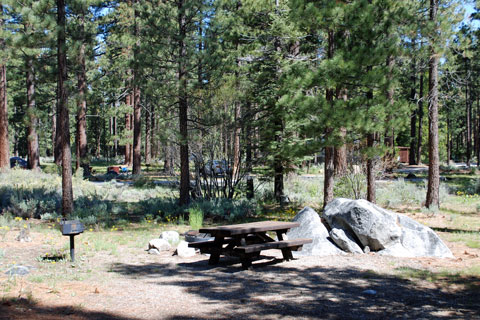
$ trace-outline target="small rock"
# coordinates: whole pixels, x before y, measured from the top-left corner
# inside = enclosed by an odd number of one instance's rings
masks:
[[[178,232],[174,231],[165,231],[161,233],[160,238],[160,239],[164,239],[172,244],[178,243],[180,239],[180,236]]]
[[[369,290],[365,290],[361,293],[365,294],[370,295],[376,295],[377,293],[377,291],[372,289],[367,289]]]
[[[30,273],[29,269],[31,268],[24,266],[14,266],[8,270],[5,274],[12,276],[13,275],[18,275],[23,276],[28,274]]]
[[[150,254],[160,255],[160,251],[158,249],[152,248],[147,251],[149,255]]]
[[[185,241],[181,241],[177,247],[177,248],[175,253],[180,257],[184,258],[191,257],[195,255],[195,248],[192,248],[188,247],[188,243]]]
[[[171,245],[170,244],[167,240],[163,239],[153,239],[152,241],[151,239],[148,245],[148,250],[152,249],[156,249],[159,251],[167,251],[171,249]]]
[[[365,246],[363,250],[364,253],[370,253],[370,251],[371,251],[369,246]]]

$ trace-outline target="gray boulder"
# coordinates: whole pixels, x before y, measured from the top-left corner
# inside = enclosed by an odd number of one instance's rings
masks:
[[[180,236],[178,232],[174,231],[163,231],[160,236],[160,239],[163,239],[167,241],[172,244],[175,244],[179,242],[180,240]]]
[[[433,230],[404,215],[398,214],[379,207],[365,200],[354,200],[338,198],[331,202],[325,209],[324,216],[329,225],[334,229],[336,228],[344,230],[347,235],[351,232],[360,241],[359,245],[364,248],[368,247],[373,251],[377,251],[383,255],[389,255],[401,257],[429,257],[452,258],[453,256],[449,249]]]
[[[15,265],[5,272],[6,275],[13,276],[17,276],[15,275],[21,276],[28,275],[30,272],[31,267],[18,265]]]
[[[332,229],[337,228],[353,234],[358,238],[362,247],[368,246],[373,251],[378,251],[383,249],[398,242],[402,234],[402,230],[397,224],[396,214],[392,212],[385,210],[365,200],[352,200],[341,198],[337,198],[326,206],[324,212],[324,218]]]
[[[343,229],[340,229],[335,228],[330,231],[330,236],[334,243],[342,249],[347,252],[361,254],[365,253],[363,251],[350,234],[346,234]]]
[[[187,257],[191,257],[195,255],[195,248],[192,248],[188,247],[188,242],[184,241],[181,241],[178,245],[176,250],[176,254],[180,257],[186,258]]]
[[[402,229],[402,235],[400,241],[403,247],[413,254],[416,257],[430,257],[453,258],[454,256],[450,250],[432,229],[402,214],[398,214],[398,223]]]
[[[150,240],[148,246],[148,250],[153,249],[155,249],[159,251],[167,251],[171,249],[171,245],[170,244],[167,240],[163,239],[152,239],[154,240]]]
[[[318,213],[309,207],[305,207],[294,217],[293,221],[300,223],[300,226],[295,228],[290,229],[286,235],[288,239],[309,238],[313,239],[312,243],[303,245],[302,251],[294,252],[294,255],[311,255],[322,256],[343,254],[343,251],[337,247],[328,239],[329,235],[328,231],[321,221]]]

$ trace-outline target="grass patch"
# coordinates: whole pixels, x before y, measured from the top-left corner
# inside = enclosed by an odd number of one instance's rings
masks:
[[[480,266],[474,267],[460,271],[446,270],[442,270],[438,272],[434,272],[427,270],[418,269],[407,267],[400,267],[395,269],[399,277],[410,280],[415,279],[428,281],[444,287],[455,285],[461,286],[469,290],[480,291]]]

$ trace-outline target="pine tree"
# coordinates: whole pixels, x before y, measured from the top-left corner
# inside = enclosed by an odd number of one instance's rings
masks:
[[[60,145],[62,159],[62,215],[66,217],[70,216],[73,211],[72,169],[71,162],[70,135],[69,121],[68,98],[66,85],[67,77],[66,37],[66,9],[64,0],[57,0],[57,22],[58,30],[57,41],[58,77],[58,102],[59,116],[57,126],[57,136],[61,136]]]
[[[4,19],[4,12],[3,7],[0,3],[0,51],[2,52],[0,55],[0,169],[8,168],[10,167],[9,154],[8,122],[7,95],[7,79],[6,66],[7,58],[5,55],[6,49],[4,35],[3,37],[5,24]]]

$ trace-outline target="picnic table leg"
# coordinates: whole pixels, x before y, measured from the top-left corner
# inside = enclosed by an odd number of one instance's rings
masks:
[[[282,253],[284,260],[289,261],[289,260],[293,260],[293,257],[292,252],[290,248],[284,248],[280,250],[282,250]],[[283,241],[283,233],[287,232],[285,231],[287,230],[279,230],[275,233],[277,233],[277,237],[278,241]]]
[[[251,268],[252,264],[252,259],[250,255],[249,254],[245,254],[240,257],[243,269],[246,270],[250,268]]]
[[[209,265],[214,265],[218,263],[219,261],[220,255],[222,251],[223,245],[224,237],[215,237],[214,243],[213,243],[211,249],[212,247],[211,254],[209,260]]]

